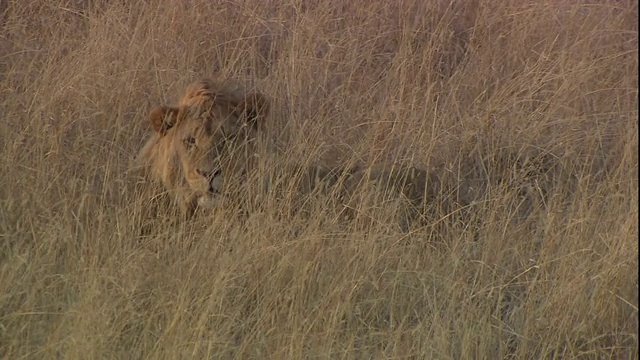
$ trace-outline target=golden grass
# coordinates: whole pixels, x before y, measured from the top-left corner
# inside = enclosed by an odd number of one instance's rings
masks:
[[[204,0],[134,2],[128,1],[3,1],[0,6],[0,185],[0,358],[35,358],[407,358],[444,359],[555,358],[634,359],[638,358],[638,6],[635,1],[456,1],[292,1],[213,2]],[[383,220],[341,224],[320,198],[309,218],[283,210],[275,198],[266,196],[244,220],[224,210],[190,223],[168,223],[171,211],[150,219],[143,210],[153,190],[139,192],[127,168],[147,135],[146,115],[153,105],[173,101],[190,81],[217,70],[253,84],[272,97],[274,110],[267,128],[285,156],[305,162],[361,163],[402,162],[441,170],[450,187],[467,182],[474,173],[484,192],[471,211],[472,222],[431,220],[405,234]],[[546,197],[523,216],[517,217],[518,181],[526,181],[502,154],[523,158],[550,157],[556,169]],[[433,201],[448,199],[444,192]]]

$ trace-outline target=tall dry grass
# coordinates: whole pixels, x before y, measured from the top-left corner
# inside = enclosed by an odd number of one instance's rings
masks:
[[[634,1],[382,1],[159,1],[147,2],[45,0],[0,2],[0,157],[0,357],[5,358],[410,358],[443,359],[553,358],[634,359],[638,357],[638,8]],[[190,223],[167,223],[170,213],[152,219],[145,215],[149,194],[138,192],[127,168],[147,134],[146,114],[153,105],[174,100],[190,81],[216,71],[247,81],[272,97],[274,110],[267,127],[282,156],[304,162],[410,163],[440,170],[453,187],[476,174],[484,191],[474,204],[471,223],[432,218],[409,232],[402,232],[383,220],[343,224],[319,198],[310,218],[282,210],[276,199],[268,198],[243,220],[223,210]],[[542,189],[505,159],[504,154],[521,159],[548,157],[554,164],[546,195],[522,216],[516,217],[521,180],[533,191]]]

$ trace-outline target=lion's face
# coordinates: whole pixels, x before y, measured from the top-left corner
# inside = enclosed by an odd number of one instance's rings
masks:
[[[148,162],[154,175],[160,179],[168,190],[173,191],[185,212],[192,213],[196,207],[213,207],[221,200],[224,183],[223,179],[231,179],[243,170],[244,160],[239,157],[245,156],[259,121],[266,115],[268,106],[264,97],[257,93],[245,93],[237,84],[229,82],[224,83],[206,79],[192,84],[176,106],[160,106],[153,109],[148,119],[156,133],[141,151],[140,158]]]

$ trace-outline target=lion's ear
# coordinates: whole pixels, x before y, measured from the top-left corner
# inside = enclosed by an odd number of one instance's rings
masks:
[[[266,97],[258,92],[248,94],[243,98],[239,105],[239,109],[245,117],[246,121],[250,124],[254,125],[268,116],[269,108],[269,103]]]
[[[154,130],[161,135],[164,135],[171,128],[177,123],[178,113],[179,108],[164,106],[157,106],[151,111],[149,116],[149,120]]]

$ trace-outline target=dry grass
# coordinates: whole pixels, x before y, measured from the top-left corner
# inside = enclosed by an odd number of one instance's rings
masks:
[[[391,358],[460,359],[538,358],[636,359],[638,354],[638,7],[635,1],[459,1],[450,5],[445,1],[248,1],[214,2],[202,0],[134,2],[130,1],[2,1],[0,36],[0,358],[35,358]],[[274,113],[267,127],[285,156],[305,162],[363,163],[402,162],[440,170],[450,188],[473,179],[484,189],[467,222],[433,219],[405,234],[383,220],[341,224],[319,198],[310,218],[284,211],[275,198],[267,196],[244,221],[221,211],[188,224],[174,224],[144,215],[149,194],[139,193],[127,169],[148,131],[144,118],[153,105],[173,100],[188,82],[217,70],[257,85],[274,100]],[[542,189],[507,158],[543,158],[554,162],[547,175],[554,178]],[[524,188],[547,193],[520,217],[516,206]],[[444,189],[433,202],[448,200]]]

